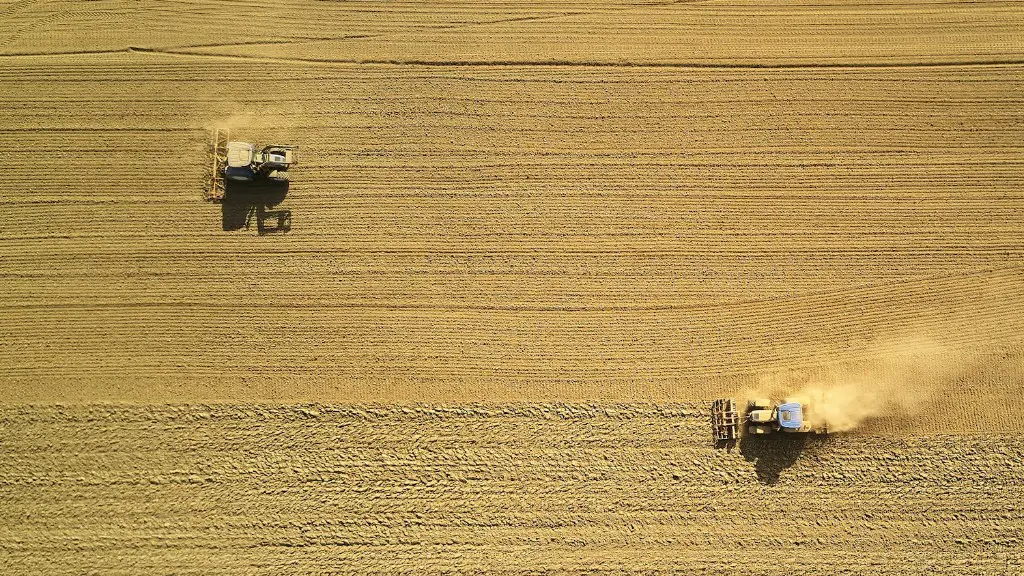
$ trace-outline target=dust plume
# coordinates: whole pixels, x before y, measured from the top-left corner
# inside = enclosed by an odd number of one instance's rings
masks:
[[[298,142],[296,130],[305,114],[305,107],[297,103],[285,103],[270,105],[256,105],[230,101],[220,101],[209,109],[197,113],[200,117],[201,128],[211,135],[217,130],[228,130],[231,139],[253,142]],[[195,149],[198,152],[209,152],[209,136],[202,142],[197,142]]]
[[[812,425],[827,424],[829,431],[852,431],[870,418],[916,414],[944,388],[950,386],[962,362],[945,346],[925,337],[895,341],[874,342],[865,353],[868,359],[843,366],[824,367],[806,371],[793,371],[761,377],[759,385],[743,394],[748,399],[758,397],[799,401],[807,406],[806,417]]]
[[[287,102],[268,104],[264,103],[258,104],[224,101],[219,103],[205,114],[207,118],[202,123],[202,127],[207,130],[219,129],[238,130],[272,130],[277,132],[294,128],[299,125],[306,112],[305,106],[296,102]]]

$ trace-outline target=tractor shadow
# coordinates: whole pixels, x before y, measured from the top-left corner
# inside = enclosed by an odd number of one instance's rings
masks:
[[[727,439],[725,440],[716,440],[714,443],[714,448],[717,450],[725,450],[731,453],[736,447],[739,441],[735,439]]]
[[[814,442],[805,434],[774,433],[769,435],[762,436],[743,434],[738,442],[740,453],[746,461],[754,463],[754,468],[759,481],[763,484],[773,485],[778,482],[784,470],[794,465],[806,448]]]
[[[255,229],[259,235],[285,233],[291,230],[291,210],[277,207],[286,199],[290,183],[269,181],[245,182],[227,181],[224,196],[221,202],[222,220],[223,231],[250,230]]]

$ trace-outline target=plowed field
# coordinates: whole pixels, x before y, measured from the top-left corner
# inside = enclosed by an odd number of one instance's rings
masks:
[[[1024,562],[1023,443],[1018,436],[834,437],[824,440],[751,438],[729,452],[708,447],[707,412],[695,405],[561,405],[261,408],[256,406],[9,409],[0,413],[4,467],[0,472],[0,558],[9,573],[66,574],[242,574],[323,573],[512,574],[569,573],[806,574],[1018,574]]]
[[[1024,4],[998,1],[385,2],[49,1],[0,1],[0,508],[0,572],[7,574],[376,572],[1005,573],[1020,571],[1024,347]],[[704,410],[712,397],[824,392],[858,407],[851,434],[820,442],[711,449]],[[232,188],[221,205],[203,201],[212,128],[249,142],[298,144],[301,161],[287,190]]]

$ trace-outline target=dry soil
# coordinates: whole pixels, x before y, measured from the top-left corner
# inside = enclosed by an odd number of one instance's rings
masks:
[[[700,404],[630,405],[541,404],[494,406],[212,406],[12,408],[0,412],[4,465],[0,472],[0,561],[8,574],[453,574],[913,574],[1018,574],[1024,560],[1024,489],[1020,477],[1024,445],[1018,435],[748,439],[729,451],[709,446],[708,413]]]
[[[18,574],[99,573],[468,572],[768,572],[766,559],[784,563],[786,573],[1013,573],[1020,570],[1024,328],[1024,5],[997,1],[391,2],[57,1],[0,2],[0,490],[0,572]],[[820,443],[715,451],[705,443],[708,399],[823,388],[851,390],[870,408],[850,435]],[[302,162],[287,193],[232,190],[223,205],[202,201],[210,129],[220,126],[245,141],[298,143]],[[256,220],[289,211],[292,230],[274,233]]]

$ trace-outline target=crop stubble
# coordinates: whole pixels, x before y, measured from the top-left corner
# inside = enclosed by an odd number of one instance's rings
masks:
[[[1,132],[10,162],[2,242],[3,384],[11,400],[93,399],[169,401],[185,399],[485,400],[522,398],[699,399],[759,373],[856,361],[875,339],[927,336],[957,349],[1017,353],[1022,325],[1020,118],[1021,76],[1017,66],[772,71],[563,67],[436,67],[247,63],[125,53],[100,57],[13,60],[5,70]],[[296,224],[290,235],[262,238],[221,232],[222,212],[199,200],[205,127],[231,121],[239,137],[301,143],[304,162],[287,200]]]

